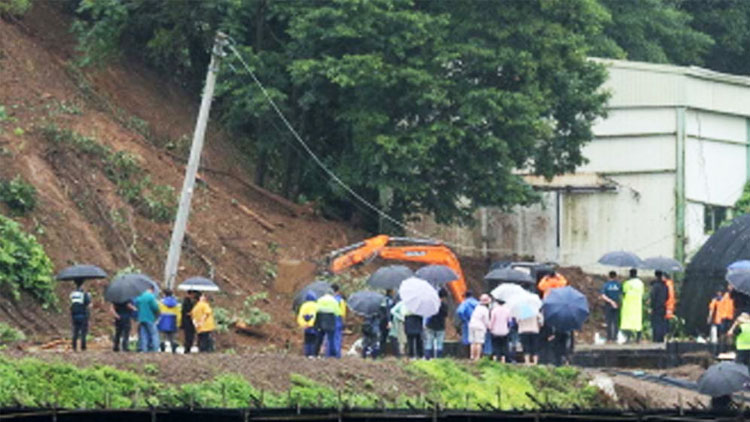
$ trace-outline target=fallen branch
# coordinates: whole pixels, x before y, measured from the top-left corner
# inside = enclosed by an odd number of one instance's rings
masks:
[[[275,230],[274,226],[259,215],[245,206],[235,201],[231,203],[239,209],[244,213],[254,219],[258,223],[265,229],[270,232],[272,232]]]

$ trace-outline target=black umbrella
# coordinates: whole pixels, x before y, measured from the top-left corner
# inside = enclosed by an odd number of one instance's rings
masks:
[[[188,291],[209,291],[216,292],[221,290],[212,280],[202,277],[192,277],[187,279],[182,283],[178,287],[179,290]]]
[[[105,271],[98,266],[90,265],[75,265],[63,269],[56,277],[57,280],[64,281],[73,281],[91,279],[102,279],[108,277]]]
[[[551,289],[543,301],[543,305],[544,325],[552,327],[562,331],[579,330],[589,314],[589,307],[586,297],[579,291],[567,285],[566,287]]]
[[[408,267],[401,265],[390,265],[392,266],[381,267],[367,279],[367,284],[372,287],[382,289],[397,289],[404,280],[413,276],[413,272]]]
[[[677,272],[682,272],[684,268],[677,260],[670,258],[658,256],[644,259],[642,263],[641,268],[647,269],[658,270],[664,272],[670,273]]]
[[[487,281],[493,281],[501,283],[509,282],[512,283],[535,283],[530,274],[517,270],[505,267],[507,268],[503,268],[495,269],[486,274],[484,278]]]
[[[416,277],[420,278],[427,281],[435,287],[440,287],[447,283],[457,280],[459,277],[457,273],[449,267],[442,265],[429,265],[420,268],[415,273]]]
[[[750,295],[750,272],[741,271],[743,272],[729,272],[726,276],[726,280],[739,291],[747,295]]]
[[[637,268],[642,266],[643,262],[636,254],[625,251],[616,251],[614,252],[610,252],[602,256],[598,261],[600,264],[609,266]]]
[[[314,281],[314,282],[306,286],[299,291],[295,296],[293,303],[293,310],[296,312],[302,304],[306,301],[306,297],[308,292],[312,292],[316,298],[320,298],[322,296],[327,293],[333,293],[333,291],[330,284],[324,281]]]
[[[698,391],[709,396],[716,397],[732,394],[745,388],[745,384],[750,382],[750,374],[747,366],[733,362],[723,362],[712,365],[701,376],[698,381]]]
[[[157,283],[144,274],[124,274],[118,276],[110,283],[105,292],[105,300],[115,303],[125,303],[135,298],[152,286],[158,292],[159,288]]]
[[[385,295],[371,291],[358,291],[350,296],[348,299],[347,304],[352,311],[363,316],[370,316],[380,312],[381,306],[385,299]]]

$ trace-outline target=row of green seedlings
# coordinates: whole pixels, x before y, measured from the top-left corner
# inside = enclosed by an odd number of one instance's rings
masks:
[[[173,187],[154,183],[139,164],[137,156],[127,151],[114,151],[109,147],[100,143],[95,139],[58,126],[54,124],[49,124],[41,128],[42,137],[55,144],[69,146],[79,152],[99,159],[107,178],[116,185],[118,194],[141,214],[149,219],[159,222],[171,222],[175,214],[177,202]]]

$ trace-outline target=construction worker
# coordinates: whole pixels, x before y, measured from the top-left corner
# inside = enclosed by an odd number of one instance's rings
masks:
[[[640,342],[642,327],[642,320],[643,306],[642,302],[645,287],[643,282],[638,278],[636,269],[632,268],[629,272],[630,278],[623,283],[623,296],[620,317],[620,330],[624,332],[630,341],[634,336],[636,342]]]
[[[340,309],[336,317],[334,337],[333,344],[334,348],[333,352],[329,350],[329,354],[339,358],[341,357],[341,353],[344,325],[343,321],[346,316],[346,311],[347,309],[346,302],[337,284],[333,284],[331,287],[334,293],[334,297],[337,302]]]
[[[341,315],[341,308],[339,303],[332,294],[326,293],[316,301],[318,307],[315,320],[315,327],[319,330],[316,351],[319,350],[325,337],[327,343],[326,354],[327,357],[340,357],[334,353],[336,349],[334,341],[336,328],[336,317]]]
[[[674,280],[669,277],[669,274],[663,273],[662,278],[667,288],[668,296],[665,304],[666,308],[666,319],[669,320],[673,319],[676,308],[676,293],[674,284]]]
[[[735,330],[739,328],[739,332],[736,338],[736,362],[746,365],[750,365],[750,315],[744,312],[739,315],[727,333],[729,336],[733,335]]]
[[[658,270],[655,273],[655,278],[651,283],[650,297],[651,311],[650,317],[652,329],[652,337],[654,343],[662,343],[668,331],[668,321],[666,317],[667,312],[666,304],[668,300],[668,289],[664,281],[662,272]]]
[[[566,278],[562,275],[555,271],[550,274],[545,275],[539,282],[537,288],[542,295],[542,298],[546,297],[549,292],[550,291],[555,288],[559,288],[567,286],[568,282]]]
[[[314,292],[308,291],[305,298],[305,302],[300,307],[297,319],[298,324],[304,331],[304,355],[309,358],[315,357],[319,354],[316,348],[318,344],[318,331],[315,326],[315,322],[318,306],[316,302],[317,298]]]
[[[72,347],[73,351],[77,351],[77,347],[78,339],[80,339],[80,347],[81,351],[85,351],[87,347],[86,344],[86,339],[88,332],[90,309],[92,306],[92,299],[90,294],[83,289],[83,284],[84,280],[80,279],[75,281],[76,287],[74,291],[69,296],[71,304],[70,309],[72,324]]]

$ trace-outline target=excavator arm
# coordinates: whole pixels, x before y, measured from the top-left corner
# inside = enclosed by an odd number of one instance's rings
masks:
[[[367,262],[377,257],[388,260],[416,262],[427,264],[444,265],[450,268],[459,276],[457,280],[451,282],[446,285],[456,303],[461,303],[464,299],[464,295],[466,291],[466,282],[459,261],[453,252],[446,246],[441,243],[429,240],[421,239],[397,237],[392,238],[386,235],[379,235],[329,253],[329,270],[334,273],[338,273],[353,266]]]

